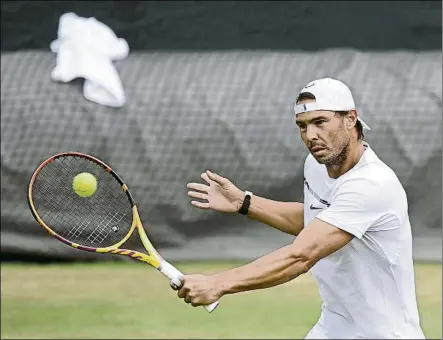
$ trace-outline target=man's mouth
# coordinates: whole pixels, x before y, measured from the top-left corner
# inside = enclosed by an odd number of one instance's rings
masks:
[[[325,150],[325,147],[317,146],[315,146],[311,148],[310,151],[314,153],[324,150]]]

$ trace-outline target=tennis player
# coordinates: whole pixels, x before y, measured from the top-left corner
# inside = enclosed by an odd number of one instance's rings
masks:
[[[411,226],[409,221],[407,196],[395,173],[383,162],[363,139],[363,132],[369,128],[358,115],[350,89],[343,82],[330,78],[313,80],[303,88],[296,101],[295,114],[302,140],[310,151],[304,166],[304,203],[274,201],[241,190],[226,178],[206,170],[201,177],[207,183],[188,183],[189,196],[195,199],[190,203],[199,208],[228,213],[241,213],[296,237],[293,243],[243,266],[209,276],[199,275],[186,275],[181,278],[182,286],[178,291],[178,296],[194,306],[212,303],[225,295],[270,287],[285,283],[311,271],[317,283],[322,301],[320,318],[307,335],[305,339],[354,339],[361,338],[384,339],[425,339],[420,326],[416,298],[412,252]]]

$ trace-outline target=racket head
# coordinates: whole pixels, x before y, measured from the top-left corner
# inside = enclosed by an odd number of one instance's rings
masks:
[[[151,244],[144,229],[134,200],[126,184],[109,165],[90,155],[77,152],[67,152],[57,154],[43,161],[34,171],[29,182],[27,198],[30,209],[35,219],[47,232],[60,241],[70,246],[84,251],[125,255],[152,265],[168,277],[175,280],[183,274],[163,259]],[[97,180],[97,189],[91,196],[85,197],[76,194],[73,185],[74,176],[86,172],[92,174]],[[131,237],[136,228],[141,240],[149,255],[137,251],[119,248]],[[218,301],[208,306],[204,306],[208,312],[212,312],[218,305]],[[113,235],[113,229],[116,225],[121,232],[117,236]]]
[[[148,255],[139,252],[118,248],[126,242],[136,228],[143,229],[134,200],[127,186],[111,167],[95,157],[80,152],[63,152],[48,158],[39,165],[34,172],[29,182],[27,199],[31,211],[35,219],[47,232],[60,241],[72,247],[85,251],[103,253],[107,252],[117,254],[130,256],[154,265],[157,261]],[[87,172],[93,175],[97,180],[97,188],[94,194],[88,197],[82,197],[76,194],[72,186],[74,177],[83,172]]]

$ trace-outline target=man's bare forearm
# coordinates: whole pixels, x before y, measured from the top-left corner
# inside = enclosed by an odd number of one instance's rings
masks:
[[[304,207],[303,203],[291,202],[281,202],[268,199],[254,195],[251,200],[251,204],[248,212],[248,216],[253,219],[268,225],[291,235],[298,235],[303,228],[304,224]]]
[[[215,278],[219,285],[219,289],[223,295],[258,289],[268,288],[285,283],[302,274],[309,270],[310,264],[308,259],[294,253],[292,245],[281,248],[274,252],[264,256],[246,265],[223,272],[215,275]]]

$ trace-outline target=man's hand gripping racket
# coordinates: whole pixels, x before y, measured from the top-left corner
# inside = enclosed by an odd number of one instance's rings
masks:
[[[44,161],[34,172],[31,178],[28,189],[28,203],[34,217],[41,226],[54,237],[65,244],[80,250],[91,252],[124,255],[149,264],[169,278],[171,287],[177,290],[181,285],[180,277],[184,275],[160,256],[151,243],[142,224],[135,202],[127,186],[117,174],[105,163],[89,155],[73,152],[68,152],[55,155]],[[121,248],[124,243],[128,240],[136,229],[147,254],[132,250]],[[94,179],[94,186],[86,181],[75,183],[76,176],[84,173],[88,174],[79,179]],[[203,307],[211,313],[218,305],[219,301]]]

